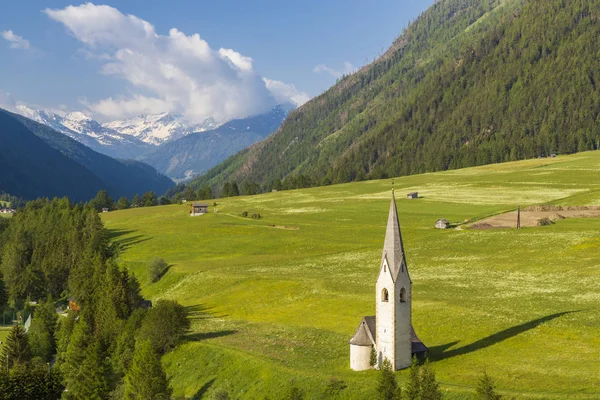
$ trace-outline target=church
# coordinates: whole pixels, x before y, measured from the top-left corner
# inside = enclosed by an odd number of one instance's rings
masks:
[[[376,284],[376,316],[367,316],[363,318],[354,336],[350,341],[350,363],[351,369],[358,371],[368,370],[374,367],[378,369],[386,358],[390,361],[394,370],[410,367],[413,355],[419,357],[426,356],[427,348],[418,338],[413,328],[411,311],[412,305],[412,284],[408,270],[393,190],[387,225],[382,257]],[[375,365],[371,365],[375,359]]]

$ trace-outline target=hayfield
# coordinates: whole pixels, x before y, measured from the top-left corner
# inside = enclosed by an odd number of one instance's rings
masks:
[[[144,295],[151,299],[175,299],[189,308],[194,323],[185,343],[162,359],[179,398],[206,398],[217,389],[226,389],[233,398],[276,399],[293,381],[311,398],[321,398],[331,376],[343,380],[348,385],[336,398],[361,399],[374,396],[376,372],[355,373],[349,370],[349,341],[363,315],[374,315],[375,281],[379,265],[393,180],[389,179],[217,200],[206,216],[190,218],[187,204],[112,212],[102,215],[113,240],[122,243],[121,264],[133,270],[143,284]],[[434,230],[434,221],[445,217],[454,225],[466,224],[527,205],[600,205],[600,151],[550,159],[540,159],[393,179],[413,290],[413,323],[420,337],[430,349],[430,359],[448,398],[470,398],[480,373],[487,370],[503,393],[520,398],[589,399],[600,397],[600,218],[568,218],[546,227],[478,231],[468,229]],[[171,266],[160,282],[149,284],[145,267],[155,255],[164,258]],[[405,200],[405,193],[419,190],[421,199]],[[259,213],[263,219],[242,218],[241,212]],[[403,381],[408,374],[399,371],[398,379]]]

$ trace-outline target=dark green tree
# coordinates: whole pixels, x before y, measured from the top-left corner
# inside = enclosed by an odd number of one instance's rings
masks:
[[[421,375],[420,400],[439,400],[442,398],[442,394],[438,384],[436,380],[435,372],[431,368],[429,360],[427,359],[421,369]]]
[[[419,363],[417,357],[413,356],[411,366],[409,372],[409,376],[403,392],[405,400],[420,399],[421,387],[420,370]]]
[[[24,364],[30,361],[32,357],[32,353],[25,330],[21,325],[15,324],[11,330],[5,342],[2,346],[2,351],[0,355],[0,362],[6,369],[10,369],[17,365]]]
[[[124,196],[120,198],[119,199],[117,203],[117,209],[121,210],[130,208],[131,207],[131,203],[129,199],[126,197]]]
[[[499,400],[503,397],[496,392],[496,386],[494,382],[490,376],[485,372],[484,373],[479,380],[476,389],[476,395],[477,399],[484,400]]]
[[[156,257],[149,262],[148,267],[148,271],[149,281],[152,283],[157,282],[162,276],[165,272],[168,265],[162,258]]]
[[[139,336],[142,339],[149,340],[157,354],[163,354],[177,345],[185,332],[189,329],[190,323],[185,308],[175,301],[167,300],[159,300],[154,305],[147,313],[140,329]]]
[[[135,351],[131,365],[124,378],[125,384],[124,399],[129,400],[166,400],[170,398],[172,391],[168,384],[166,375],[162,368],[159,355],[155,352],[151,343],[147,340],[140,340],[136,345]]]
[[[391,362],[387,358],[383,360],[381,368],[379,373],[378,380],[377,390],[378,394],[378,399],[385,400],[400,400],[401,396],[401,390],[397,382],[394,372],[393,373]]]
[[[154,206],[158,205],[158,200],[156,196],[153,191],[149,191],[145,193],[142,196],[140,201],[142,206],[147,207]]]
[[[140,198],[138,194],[135,194],[133,198],[132,197],[131,206],[134,207],[138,207],[142,206],[141,201],[140,203]]]
[[[64,388],[61,381],[61,377],[55,370],[49,369],[48,364],[32,362],[25,365],[20,365],[16,366],[8,373],[4,368],[0,368],[0,397],[4,400],[37,400],[41,399],[48,400],[57,400],[61,398]]]
[[[100,211],[104,208],[113,209],[114,207],[114,202],[106,190],[100,190],[94,199],[90,201],[90,205],[98,211]]]
[[[63,398],[74,400],[83,399],[106,399],[110,391],[109,377],[111,372],[106,360],[105,354],[101,347],[101,344],[95,340],[86,347],[85,356],[80,367],[76,370],[75,375],[72,379],[69,379],[69,384]]]

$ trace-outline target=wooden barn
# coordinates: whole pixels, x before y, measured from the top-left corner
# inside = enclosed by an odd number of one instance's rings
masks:
[[[208,211],[208,204],[204,203],[192,203],[190,209],[190,215],[193,216],[197,216],[206,214]]]
[[[412,192],[407,194],[407,199],[418,199],[419,195],[418,196],[418,192]]]
[[[448,229],[450,226],[450,222],[446,219],[443,218],[436,221],[435,226],[435,228],[440,229]]]

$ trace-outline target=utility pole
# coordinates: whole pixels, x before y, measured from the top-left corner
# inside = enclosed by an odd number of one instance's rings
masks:
[[[517,215],[517,229],[520,230],[521,228],[521,213],[520,206],[518,206]]]

